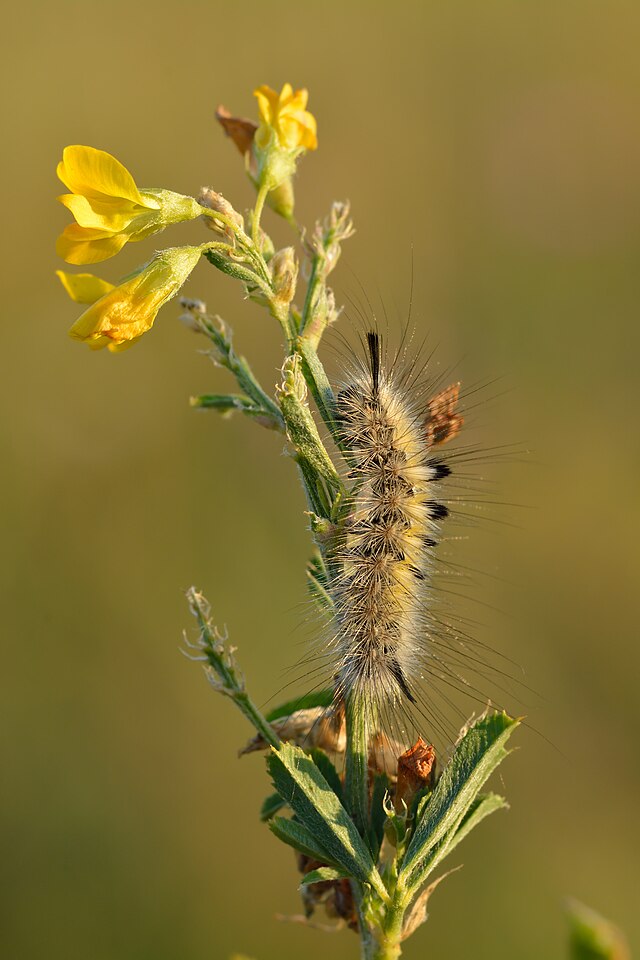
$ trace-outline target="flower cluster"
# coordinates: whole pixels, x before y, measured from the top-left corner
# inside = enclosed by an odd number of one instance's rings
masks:
[[[242,153],[251,154],[252,176],[260,194],[252,218],[254,232],[253,243],[244,232],[244,220],[223,197],[206,187],[197,199],[165,189],[138,187],[130,171],[109,153],[89,146],[73,145],[65,148],[56,174],[69,191],[58,198],[74,218],[57,239],[56,251],[67,263],[79,266],[101,262],[115,256],[127,242],[139,242],[177,223],[203,218],[225,241],[164,249],[117,286],[88,273],[56,272],[71,300],[90,305],[70,329],[70,335],[96,349],[106,347],[113,353],[129,347],[150,329],[161,306],[177,294],[204,252],[228,274],[246,275],[247,283],[255,278],[257,285],[271,283],[264,244],[257,244],[261,209],[266,197],[282,188],[290,195],[279,211],[290,218],[294,207],[290,183],[298,156],[317,147],[316,120],[306,109],[308,93],[285,84],[280,95],[267,86],[257,88],[260,125],[227,115],[225,129],[239,145],[243,130]],[[283,292],[281,283],[268,291],[281,300]],[[278,210],[277,198],[271,205]]]
[[[318,144],[316,118],[307,110],[308,92],[305,88],[294,92],[291,85],[286,82],[279,94],[265,84],[254,90],[261,121],[259,125],[250,120],[232,115],[221,105],[216,114],[218,120],[243,155],[248,173],[259,192],[263,191],[269,205],[278,213],[290,221],[293,217],[294,201],[292,180],[298,158],[307,151],[316,149]]]

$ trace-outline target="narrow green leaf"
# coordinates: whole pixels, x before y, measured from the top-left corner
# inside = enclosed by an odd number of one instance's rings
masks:
[[[493,793],[478,795],[465,815],[447,845],[447,855],[484,819],[491,814],[501,809],[508,809],[509,805],[505,798]]]
[[[268,766],[275,788],[291,807],[319,845],[330,854],[332,862],[342,867],[353,877],[372,886],[383,900],[387,900],[388,896],[370,853],[355,825],[333,790],[312,759],[299,748],[289,743],[285,743],[277,750],[273,750],[268,760]]]
[[[379,853],[384,835],[384,828],[386,820],[386,813],[384,809],[384,799],[389,787],[389,780],[385,773],[378,773],[373,780],[372,796],[370,812],[369,844],[374,858],[376,861]]]
[[[274,416],[270,410],[257,406],[254,401],[247,397],[237,394],[206,394],[190,397],[190,407],[201,409],[215,409],[224,419],[234,412],[241,412],[257,421],[268,429],[280,429],[282,424],[280,416]]]
[[[266,719],[270,722],[274,721],[283,717],[289,716],[296,711],[320,706],[327,707],[331,705],[333,701],[333,689],[324,689],[322,690],[317,690],[288,701],[274,708],[266,714]]]
[[[261,821],[265,822],[269,820],[278,812],[286,806],[285,802],[278,793],[275,793],[265,799],[261,807],[260,816]]]
[[[424,877],[422,869],[430,854],[448,835],[452,837],[486,780],[507,754],[504,744],[519,722],[511,718],[503,712],[484,716],[469,729],[457,747],[427,803],[407,849],[399,879],[406,889],[412,889],[420,885]]]
[[[312,859],[330,864],[335,863],[328,852],[318,843],[316,839],[305,826],[297,821],[275,816],[268,823],[269,828],[274,835],[283,842]]]
[[[419,869],[411,877],[411,889],[412,893],[420,889],[435,869],[470,832],[476,826],[487,816],[499,809],[508,808],[508,803],[500,796],[495,794],[477,795],[459,825],[455,828],[434,846],[427,857],[422,861]],[[453,871],[449,871],[446,876]]]
[[[238,410],[247,412],[256,412],[255,406],[249,398],[238,394],[205,394],[190,397],[190,405],[193,407],[214,409],[223,414]]]
[[[334,613],[334,603],[328,591],[328,580],[326,567],[318,550],[309,561],[306,571],[307,575],[309,592],[320,608],[327,613]]]
[[[333,881],[340,879],[349,878],[349,874],[342,870],[328,867],[321,867],[306,874],[301,881],[301,885],[309,885],[322,882]]]

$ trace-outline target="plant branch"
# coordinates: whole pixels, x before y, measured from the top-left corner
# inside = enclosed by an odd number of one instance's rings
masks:
[[[232,651],[225,646],[225,638],[221,636],[210,620],[210,607],[203,595],[192,586],[187,592],[187,599],[192,613],[198,624],[200,635],[197,647],[203,653],[211,672],[217,679],[211,678],[214,688],[230,697],[253,726],[264,741],[277,749],[281,746],[281,742],[267,721],[246,692],[244,680],[233,659]]]

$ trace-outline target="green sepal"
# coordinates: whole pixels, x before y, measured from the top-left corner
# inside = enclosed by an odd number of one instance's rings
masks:
[[[232,251],[230,246],[228,250],[214,249],[208,249],[204,251],[204,255],[216,268],[232,277],[252,286],[258,287],[266,294],[272,293],[253,270],[237,260],[233,259],[231,255]]]
[[[342,870],[329,867],[320,867],[306,874],[301,881],[301,886],[324,882],[328,882],[348,878],[349,874]]]
[[[261,806],[260,815],[261,821],[265,822],[269,821],[272,817],[286,806],[285,802],[279,794],[275,793],[266,798]]]
[[[285,743],[277,750],[273,749],[267,763],[275,788],[291,807],[301,822],[320,846],[328,852],[333,863],[343,868],[352,877],[373,887],[380,898],[386,901],[388,896],[370,853],[351,818],[331,787],[314,762],[303,750],[289,743]]]
[[[465,817],[486,780],[507,754],[504,744],[519,722],[503,712],[496,712],[482,717],[467,730],[442,774],[433,792],[424,806],[422,815],[416,827],[404,857],[399,881],[406,890],[417,890],[437,862],[445,855],[447,846]]]
[[[286,702],[274,708],[265,715],[268,721],[272,722],[283,717],[289,716],[298,710],[307,709],[319,706],[326,707],[330,706],[333,702],[334,693],[332,689],[321,689],[323,690],[313,691],[297,698]]]

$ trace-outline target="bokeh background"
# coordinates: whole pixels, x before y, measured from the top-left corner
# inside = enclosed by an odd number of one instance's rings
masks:
[[[130,167],[139,183],[190,193],[209,183],[243,209],[252,198],[238,155],[213,122],[217,102],[251,117],[255,84],[308,86],[319,125],[320,150],[304,160],[297,183],[299,219],[310,224],[337,198],[350,198],[357,227],[335,281],[340,297],[385,305],[391,323],[405,319],[414,259],[413,320],[447,365],[468,384],[485,383],[468,435],[484,448],[513,443],[513,456],[476,466],[497,489],[452,553],[478,573],[458,592],[478,600],[478,636],[521,666],[537,696],[514,687],[502,700],[529,720],[500,776],[512,810],[483,824],[456,859],[466,866],[437,891],[428,924],[406,946],[406,956],[560,958],[565,955],[564,897],[573,894],[618,922],[638,947],[638,759],[637,734],[639,533],[638,330],[640,227],[640,7],[624,0],[343,3],[26,2],[5,9],[1,64],[4,107],[2,270],[3,624],[2,684],[2,955],[13,960],[218,960],[238,950],[258,959],[356,955],[356,939],[346,932],[332,938],[274,918],[300,911],[292,857],[258,821],[259,804],[269,790],[260,758],[235,758],[250,730],[177,649],[189,620],[182,591],[194,582],[207,592],[219,623],[226,623],[259,703],[279,690],[306,643],[304,566],[309,550],[301,493],[281,440],[249,423],[190,411],[188,395],[229,387],[169,305],[143,342],[124,355],[91,354],[65,334],[77,311],[57,284],[54,238],[67,221],[54,171],[64,144],[87,143],[109,150]],[[281,349],[277,328],[230,281],[202,263],[187,288],[226,318],[266,384],[275,384]],[[127,249],[101,271],[113,280],[151,255],[154,240]],[[157,243],[201,242],[200,225],[177,226]],[[275,237],[286,243],[288,232],[268,213]]]

